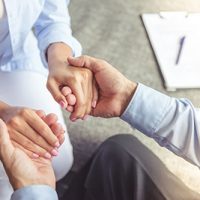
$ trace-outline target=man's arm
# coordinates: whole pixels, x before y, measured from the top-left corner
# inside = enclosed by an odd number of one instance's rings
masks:
[[[165,147],[194,164],[200,167],[200,111],[194,107],[190,101],[186,99],[180,99],[172,98],[157,91],[143,85],[132,82],[127,79],[118,71],[106,62],[101,60],[86,56],[83,56],[78,58],[69,58],[68,60],[71,65],[76,66],[89,68],[93,72],[99,87],[99,100],[96,107],[92,113],[93,116],[108,117],[120,117],[134,127],[148,136],[156,140],[160,145]]]
[[[121,116],[122,119],[127,122],[133,127],[137,129],[146,135],[152,138],[156,141],[162,146],[165,147],[179,156],[196,165],[200,168],[200,139],[199,141],[200,133],[200,110],[194,107],[191,102],[187,99],[178,99],[170,97],[148,87],[141,84],[139,84],[137,89],[130,103],[127,107],[125,111]]]

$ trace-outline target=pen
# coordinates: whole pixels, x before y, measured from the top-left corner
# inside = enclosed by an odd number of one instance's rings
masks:
[[[185,40],[186,36],[183,36],[180,40],[179,44],[179,48],[176,60],[175,64],[178,65],[181,55],[183,47]]]

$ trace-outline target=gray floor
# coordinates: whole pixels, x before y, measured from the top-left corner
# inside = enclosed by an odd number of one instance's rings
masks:
[[[165,93],[167,93],[164,89],[157,65],[143,26],[140,18],[140,14],[146,12],[172,11],[181,10],[186,10],[192,12],[196,12],[200,11],[200,0],[109,0],[72,0],[70,6],[70,12],[72,19],[72,26],[74,35],[79,39],[83,47],[83,53],[93,56],[105,59],[113,65],[130,79],[136,81],[141,82]],[[136,136],[154,152],[167,165],[170,170],[178,176],[191,188],[200,192],[200,170],[191,165],[164,149],[158,146],[153,140],[146,137],[137,131],[132,129],[126,124],[118,119],[100,119],[91,118],[84,122],[79,122],[73,123],[68,120],[68,114],[65,113],[66,119],[69,129],[71,139],[74,146],[75,160],[74,170],[77,170],[86,160],[97,147],[99,143],[111,135],[119,133],[130,133]],[[167,94],[176,97],[184,97],[189,98],[197,107],[200,101],[200,89],[194,89],[192,90],[181,90]]]

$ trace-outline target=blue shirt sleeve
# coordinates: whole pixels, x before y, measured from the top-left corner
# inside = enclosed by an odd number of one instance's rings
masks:
[[[152,138],[157,141],[160,145],[165,147],[176,154],[182,157],[188,161],[200,167],[200,110],[194,107],[191,102],[187,99],[178,99],[170,97],[148,87],[138,83],[138,87],[131,101],[125,111],[122,115],[121,118],[127,122],[133,127],[137,129],[146,135]]]
[[[58,200],[58,197],[56,191],[52,188],[46,185],[30,185],[32,186],[28,186],[15,191],[12,195],[11,198],[11,200],[28,200],[26,199],[33,200]]]
[[[65,43],[71,47],[74,56],[78,56],[82,54],[81,53],[82,49],[80,44],[72,35],[71,27],[70,22],[70,18],[67,7],[69,3],[69,0],[46,0],[44,4],[43,9],[39,17],[34,26],[34,28],[35,34],[38,40],[40,51],[41,49],[41,54],[42,60],[45,66],[47,67],[46,56],[46,50],[49,45],[56,42],[61,42]]]

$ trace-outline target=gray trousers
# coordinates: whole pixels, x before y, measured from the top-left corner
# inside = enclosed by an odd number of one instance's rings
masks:
[[[64,200],[200,200],[200,195],[192,191],[187,187],[175,176],[171,173],[159,159],[140,142],[136,138],[130,135],[121,134],[123,135],[117,135],[110,138],[103,143],[83,169],[73,176],[71,180],[68,184],[68,189],[66,189],[65,194],[59,199]]]

